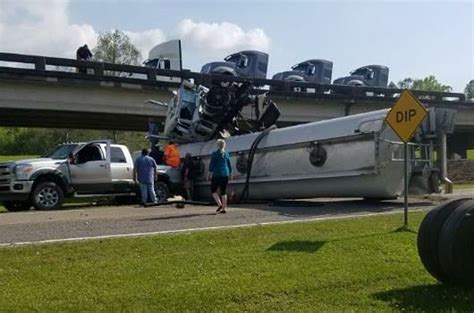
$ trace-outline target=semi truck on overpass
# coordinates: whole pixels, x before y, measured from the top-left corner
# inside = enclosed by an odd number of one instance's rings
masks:
[[[349,76],[339,78],[334,80],[333,84],[338,85],[345,85],[363,87],[361,86],[383,87],[387,87],[388,82],[389,68],[385,66],[379,65],[369,65],[358,68],[351,72]]]

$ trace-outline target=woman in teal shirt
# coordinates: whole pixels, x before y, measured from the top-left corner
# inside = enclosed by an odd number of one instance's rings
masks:
[[[218,150],[213,152],[211,158],[209,166],[209,170],[212,174],[211,185],[211,189],[212,195],[218,206],[216,213],[226,213],[227,203],[227,197],[226,190],[229,179],[232,173],[232,169],[230,160],[230,156],[225,150],[225,141],[222,139],[217,139],[217,146]],[[220,197],[217,191],[218,187],[220,190]]]

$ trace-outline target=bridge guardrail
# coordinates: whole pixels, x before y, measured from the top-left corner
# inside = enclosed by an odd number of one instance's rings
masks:
[[[63,77],[71,75],[82,78],[88,77],[93,79],[132,83],[161,85],[165,87],[178,87],[180,83],[175,81],[165,81],[157,79],[157,77],[166,77],[192,80],[196,84],[203,84],[207,85],[220,82],[248,82],[260,87],[255,89],[256,93],[270,91],[271,94],[285,96],[320,97],[340,98],[345,100],[350,99],[365,99],[384,100],[397,98],[403,90],[391,88],[322,84],[307,82],[299,82],[264,79],[252,79],[223,75],[205,74],[184,70],[180,71],[149,68],[148,67],[79,60],[44,56],[4,53],[0,53],[0,61],[33,64],[35,69],[20,69],[10,66],[0,66],[0,72],[13,72],[19,70],[24,73],[33,73],[37,75],[51,74],[50,76],[58,75]],[[465,102],[465,95],[461,93],[440,92],[414,90],[413,92],[422,102]],[[92,69],[94,74],[87,74],[65,71],[58,68],[50,70],[48,66],[66,67],[76,69]],[[139,79],[127,77],[120,77],[113,73],[145,74],[147,79]],[[68,73],[62,76],[58,73]]]

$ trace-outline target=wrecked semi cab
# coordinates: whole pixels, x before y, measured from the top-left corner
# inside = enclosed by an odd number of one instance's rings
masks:
[[[58,209],[62,207],[65,198],[96,197],[134,197],[136,193],[136,187],[133,181],[133,160],[126,146],[112,144],[108,141],[92,141],[94,142],[64,144],[59,146],[52,152],[41,158],[11,162],[0,163],[0,200],[8,211],[28,210],[32,205],[37,209]]]
[[[258,78],[265,79],[267,71],[269,54],[263,52],[251,50],[246,50],[235,53],[228,56],[224,59],[224,62],[214,62],[208,63],[202,66],[201,73],[208,74],[214,74],[227,75],[235,77],[252,78]]]

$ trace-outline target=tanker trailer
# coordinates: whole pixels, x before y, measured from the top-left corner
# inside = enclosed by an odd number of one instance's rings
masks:
[[[392,130],[384,121],[388,109],[354,115],[278,129],[269,128],[261,132],[230,137],[226,139],[227,145],[226,149],[231,157],[233,177],[228,186],[228,194],[233,194],[237,199],[242,198],[259,200],[270,199],[290,199],[320,197],[356,197],[386,199],[393,199],[403,193],[403,164],[400,160],[403,153],[403,146],[395,141],[399,140]],[[200,159],[200,174],[195,183],[195,193],[197,197],[204,199],[210,198],[210,183],[207,179],[210,156],[216,148],[216,140],[184,144],[180,145],[181,157],[188,153]]]

